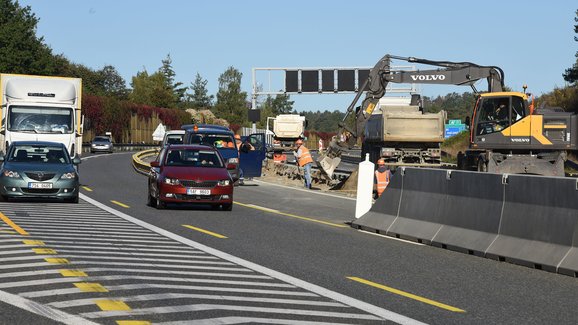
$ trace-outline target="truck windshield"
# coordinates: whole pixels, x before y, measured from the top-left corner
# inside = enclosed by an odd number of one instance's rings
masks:
[[[13,131],[43,133],[53,133],[68,134],[73,131],[73,112],[71,108],[48,107],[34,106],[11,106],[9,110],[8,130]]]

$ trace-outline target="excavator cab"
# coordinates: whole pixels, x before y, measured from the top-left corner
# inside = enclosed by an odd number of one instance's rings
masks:
[[[475,123],[475,127],[471,129],[473,138],[483,142],[490,134],[499,133],[503,136],[507,137],[511,137],[511,126],[521,120],[529,114],[527,107],[527,96],[521,93],[508,92],[483,94],[479,96],[474,112],[473,120]]]

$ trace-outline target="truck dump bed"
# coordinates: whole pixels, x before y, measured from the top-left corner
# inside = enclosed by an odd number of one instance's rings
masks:
[[[446,115],[445,110],[438,113],[428,113],[424,114],[420,111],[418,106],[388,106],[382,108],[382,113],[373,115],[368,121],[366,128],[366,141],[375,142],[429,142],[440,143],[444,141],[444,131]]]

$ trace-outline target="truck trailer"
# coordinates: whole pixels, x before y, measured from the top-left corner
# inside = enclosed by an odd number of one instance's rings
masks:
[[[80,156],[82,149],[83,117],[81,113],[81,102],[82,82],[80,78],[55,77],[27,75],[5,74],[0,74],[0,105],[1,111],[0,132],[0,150],[4,153],[13,141],[45,141],[62,143],[67,149],[71,157]]]

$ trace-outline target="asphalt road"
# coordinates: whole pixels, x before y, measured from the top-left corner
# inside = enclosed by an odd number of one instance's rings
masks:
[[[287,323],[388,323],[383,319],[394,319],[396,323],[460,324],[575,324],[578,319],[575,303],[578,299],[578,279],[365,233],[346,226],[354,214],[355,202],[348,198],[256,181],[235,188],[233,212],[213,211],[207,207],[175,206],[160,211],[146,205],[146,177],[133,171],[128,152],[110,155],[98,155],[84,160],[80,169],[83,195],[89,200],[121,212],[125,218],[83,201],[77,206],[53,203],[1,203],[0,211],[59,254],[71,260],[71,268],[89,273],[91,282],[97,280],[116,290],[98,294],[99,299],[110,302],[95,308],[93,300],[71,293],[70,282],[83,280],[78,273],[69,274],[73,280],[67,281],[46,275],[62,268],[18,264],[33,258],[21,248],[15,248],[21,240],[17,234],[0,233],[0,265],[15,265],[8,271],[0,268],[0,275],[10,273],[15,275],[0,278],[0,292],[23,297],[37,303],[100,323],[110,323],[123,319],[163,322],[186,321],[200,317],[211,320],[235,317],[253,318],[256,323],[282,319]],[[229,271],[230,286],[239,289],[247,285],[242,275],[256,275],[251,281],[265,281],[252,293],[237,293],[238,303],[224,302],[209,295],[186,299],[173,295],[194,290],[169,277],[186,277],[180,270],[201,263],[185,256],[201,254],[219,264],[214,267],[231,267],[240,269]],[[14,300],[4,299],[13,305],[0,303],[1,323],[7,319],[22,323],[36,323],[34,314],[16,311]],[[119,294],[133,310],[125,312],[105,311]],[[222,279],[223,275],[197,276],[187,273],[186,283]],[[260,286],[268,286],[292,301],[262,301],[274,297]],[[192,316],[191,305],[206,308]],[[41,282],[29,283],[31,275],[43,277]],[[293,300],[309,301],[310,307],[304,308]],[[247,297],[261,299],[259,303],[247,302]],[[70,225],[57,223],[64,218]]]

